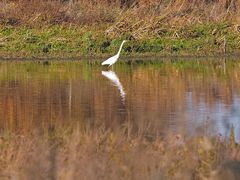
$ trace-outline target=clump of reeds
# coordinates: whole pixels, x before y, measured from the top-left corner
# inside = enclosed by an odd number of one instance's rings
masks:
[[[63,131],[52,128],[50,128],[47,133],[34,133],[26,135],[14,135],[2,136],[0,144],[0,177],[8,179],[106,179],[211,179],[238,177],[239,173],[240,159],[239,146],[235,141],[232,134],[230,140],[224,139],[220,137],[208,137],[204,136],[196,137],[187,137],[183,135],[169,135],[164,138],[152,134],[147,136],[146,132],[138,133],[127,133],[126,130],[108,130],[101,128],[85,131],[78,129],[73,129],[69,131]]]
[[[232,23],[239,24],[240,22],[236,15],[239,14],[238,6],[239,6],[238,2],[234,0],[230,1],[229,0],[217,1],[214,0],[204,1],[199,0],[195,1],[184,0],[176,1],[167,0],[163,1],[154,0],[148,1],[143,0],[139,0],[137,4],[120,15],[118,17],[113,25],[107,29],[106,33],[113,35],[127,34],[131,34],[135,39],[139,39],[143,37],[160,37],[166,32],[166,28],[176,31],[180,28],[187,25],[202,24],[208,24],[227,21]]]

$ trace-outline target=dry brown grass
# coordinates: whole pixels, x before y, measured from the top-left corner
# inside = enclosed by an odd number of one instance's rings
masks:
[[[239,28],[240,24],[239,11],[239,1],[233,0],[158,0],[102,0],[98,1],[92,0],[68,0],[64,1],[56,0],[49,0],[45,1],[39,0],[15,0],[11,1],[0,1],[0,24],[9,25],[39,26],[59,24],[63,25],[94,26],[99,29],[100,28],[105,29],[106,34],[115,37],[125,34],[131,34],[132,38],[140,39],[144,37],[162,36],[160,35],[165,32],[165,28],[172,29],[173,31],[186,25],[213,23],[228,22]]]
[[[0,10],[0,21],[2,24],[19,25],[37,26],[41,25],[62,24],[72,24],[87,25],[99,23],[99,22],[104,23],[113,22],[116,15],[120,9],[114,8],[119,6],[114,3],[110,3],[109,4],[107,0],[103,0],[99,3],[98,1],[90,1],[80,0],[75,2],[69,1],[63,2],[55,0],[51,1],[25,0],[21,0],[17,1],[4,1],[0,2],[1,9]]]
[[[9,135],[1,138],[0,159],[0,175],[1,179],[86,179],[184,179],[218,179],[224,177],[230,179],[239,176],[240,147],[235,142],[233,137],[228,140],[218,137],[213,138],[201,137],[186,137],[182,135],[170,135],[164,138],[156,136],[146,136],[146,132],[141,134],[137,133],[127,133],[121,130],[112,131],[101,128],[83,132],[79,128],[68,132],[64,131],[51,129],[48,133],[34,133],[26,135]]]
[[[199,0],[194,1],[190,0],[182,0],[178,1],[170,0],[169,1],[153,0],[145,1],[147,0],[139,0],[138,6],[128,9],[120,16],[116,20],[115,22],[107,31],[108,34],[119,34],[130,33],[137,39],[148,36],[160,36],[165,30],[165,28],[170,28],[176,31],[180,28],[189,25],[211,23],[217,23],[227,21],[237,25],[240,23],[239,14],[239,2],[234,0],[229,3],[229,0],[211,0],[207,1]]]
[[[158,26],[160,24],[182,25],[190,23],[198,23],[222,21],[223,20],[237,18],[239,14],[239,2],[235,0],[182,0],[178,1],[172,0],[104,0],[97,1],[93,0],[81,0],[71,1],[49,0],[45,1],[41,0],[24,0],[4,1],[4,0],[0,2],[1,9],[0,10],[0,22],[14,25],[18,24],[29,25],[50,24],[62,24],[66,23],[69,24],[90,25],[98,23],[118,23],[122,24],[126,27],[136,28],[140,26],[145,29],[147,25],[153,25],[152,27]]]

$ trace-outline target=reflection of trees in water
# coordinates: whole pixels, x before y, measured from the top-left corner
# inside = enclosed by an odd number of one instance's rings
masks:
[[[119,97],[119,90],[115,88],[107,81],[103,80],[104,78],[98,70],[92,72],[91,79],[89,79],[80,75],[63,79],[57,78],[43,78],[36,74],[29,79],[24,76],[16,76],[15,81],[0,80],[0,119],[1,127],[8,127],[12,129],[30,129],[33,125],[40,126],[50,123],[63,124],[69,124],[77,122],[89,128],[104,124],[108,127],[119,127],[119,124],[125,124],[126,120],[131,121],[133,128],[143,129],[148,125],[156,129],[163,129],[173,124],[180,124],[185,123],[184,115],[180,116],[178,115],[186,111],[187,106],[186,101],[187,92],[191,92],[192,104],[197,106],[203,99],[208,109],[214,108],[219,102],[230,106],[233,103],[234,93],[239,95],[240,83],[239,73],[238,69],[233,68],[224,75],[220,74],[217,68],[213,67],[208,67],[208,71],[197,71],[190,69],[183,69],[172,66],[168,66],[160,69],[154,68],[145,68],[137,67],[131,71],[131,75],[128,70],[117,72],[127,94],[127,99],[124,106]]]

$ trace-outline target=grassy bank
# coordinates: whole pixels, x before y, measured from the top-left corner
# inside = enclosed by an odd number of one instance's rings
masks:
[[[227,0],[217,1],[213,0],[203,1],[194,1],[182,0],[178,1],[170,0],[165,0],[161,1],[155,0],[113,0],[87,1],[83,0],[73,1],[58,1],[54,0],[44,1],[31,0],[31,1],[24,0],[18,1],[17,0],[0,2],[1,7],[0,12],[0,56],[5,57],[66,57],[97,56],[107,56],[116,52],[122,40],[127,39],[131,40],[124,47],[123,54],[128,55],[144,55],[148,54],[152,55],[156,54],[161,55],[218,55],[225,52],[230,53],[239,53],[240,41],[240,33],[239,2],[234,0]]]
[[[77,129],[58,129],[50,128],[45,132],[36,131],[31,134],[25,135],[15,135],[7,133],[1,136],[0,147],[0,175],[1,179],[90,179],[187,179],[232,179],[239,177],[239,149],[239,145],[235,143],[233,130],[230,139],[224,139],[220,137],[190,137],[182,135],[169,135],[163,139],[157,136],[147,136],[146,132],[131,133],[121,130],[113,131],[102,128],[98,128],[94,130],[84,131]]]
[[[59,25],[45,26],[40,28],[19,26],[0,26],[0,56],[5,57],[70,57],[93,56],[106,56],[113,54],[117,51],[122,40],[125,39],[131,40],[123,47],[123,54],[126,55],[156,55],[155,54],[164,56],[173,55],[215,55],[224,54],[225,48],[227,53],[238,53],[240,48],[240,39],[239,32],[234,30],[234,28],[231,24],[225,23],[218,24],[196,25],[190,25],[185,27],[173,28],[166,28],[159,32],[159,36],[144,37],[139,39],[134,38],[131,33],[126,33],[119,36],[109,35],[106,34],[107,26],[97,27],[93,26],[89,27]]]

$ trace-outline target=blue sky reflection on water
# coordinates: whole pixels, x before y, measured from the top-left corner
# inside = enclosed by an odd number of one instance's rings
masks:
[[[192,92],[187,92],[186,98],[187,108],[186,112],[188,115],[192,120],[188,119],[190,120],[189,128],[191,133],[195,133],[196,129],[199,127],[204,128],[204,126],[206,126],[205,133],[206,133],[210,135],[220,135],[224,137],[228,137],[231,129],[233,127],[235,132],[235,136],[238,142],[239,140],[240,142],[240,98],[238,94],[236,93],[233,94],[232,104],[228,105],[227,105],[220,100],[219,100],[215,102],[215,106],[211,107],[205,102],[203,98],[201,98],[201,100],[198,105],[194,105],[192,97]]]

